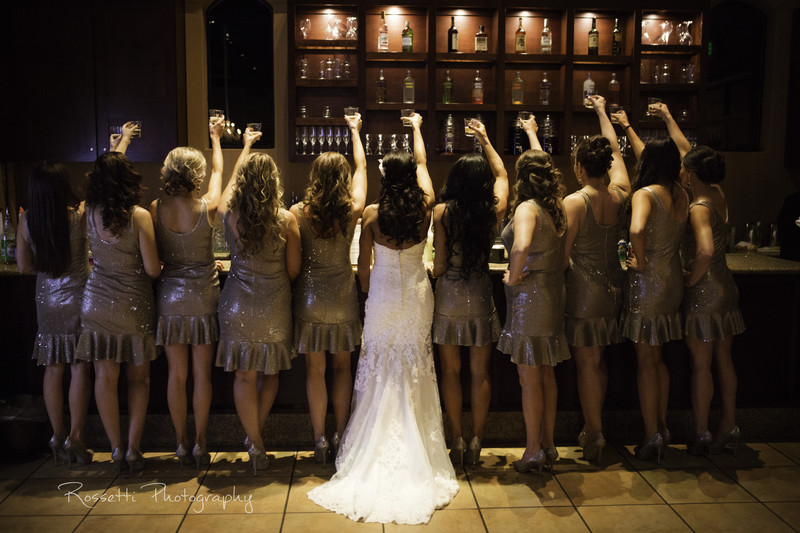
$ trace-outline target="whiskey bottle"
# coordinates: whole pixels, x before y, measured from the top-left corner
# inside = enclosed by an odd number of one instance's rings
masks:
[[[415,83],[410,71],[408,69],[406,78],[403,81],[403,103],[414,103],[415,99]]]
[[[478,31],[475,36],[475,52],[478,53],[488,52],[488,35],[485,31],[484,25],[480,25]]]
[[[552,33],[549,27],[548,21],[545,17],[543,29],[541,35],[541,54],[548,54],[552,53]]]
[[[405,26],[402,32],[402,52],[413,52],[413,31],[410,27],[408,21],[406,21]]]
[[[523,104],[523,100],[524,96],[523,91],[523,80],[521,79],[520,72],[516,71],[516,76],[512,83],[512,104],[517,105]]]
[[[587,73],[587,77],[583,84],[584,107],[589,108],[593,108],[593,104],[589,97],[598,93],[596,91],[596,86],[595,82],[591,79],[591,73]]]
[[[596,26],[596,18],[592,18],[592,27],[588,34],[588,55],[598,55],[599,51],[599,33]]]
[[[515,53],[527,53],[526,31],[523,26],[523,18],[519,16],[519,24],[518,28],[515,33]]]
[[[613,30],[612,39],[612,55],[622,55],[622,35],[621,31],[619,27],[619,20],[615,18],[615,25]]]
[[[451,16],[451,26],[448,30],[448,52],[453,53],[458,52],[458,31],[455,25],[454,20],[454,16]]]
[[[453,104],[453,81],[450,75],[450,70],[446,70],[446,77],[443,86],[442,103],[447,104]]]
[[[379,51],[389,51],[388,25],[386,23],[385,16],[385,12],[381,11],[381,23],[379,27],[378,42],[378,47],[377,47]]]
[[[480,77],[479,71],[476,70],[476,75],[473,83],[472,96],[472,104],[483,104],[484,91],[483,90],[483,83]]]
[[[550,105],[551,83],[548,79],[547,74],[545,71],[539,88],[539,104],[545,106]]]
[[[612,106],[619,106],[620,102],[620,84],[616,77],[616,73],[612,73],[612,77],[609,83],[608,88],[608,99],[609,109]]]
[[[376,103],[385,103],[386,101],[387,90],[385,77],[382,68],[379,72],[379,76],[376,83]]]

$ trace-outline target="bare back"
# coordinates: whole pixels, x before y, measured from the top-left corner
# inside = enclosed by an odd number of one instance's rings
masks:
[[[672,221],[678,223],[684,222],[688,216],[688,196],[682,188],[678,191],[677,198],[673,197],[671,188],[658,184],[648,186],[657,196],[658,196]]]
[[[190,232],[195,228],[203,211],[201,198],[191,194],[183,194],[179,195],[166,196],[160,199],[160,206],[158,199],[151,204],[150,211],[154,221],[159,215],[163,223],[170,231],[181,234]],[[209,224],[213,225],[214,221],[209,214]]]
[[[390,239],[380,231],[378,221],[378,208],[377,204],[371,204],[364,209],[363,216],[363,227],[368,229],[372,232],[373,240],[377,243],[388,248],[398,250],[407,249],[419,243],[412,241],[403,242],[399,245]],[[426,239],[431,218],[431,210],[428,209],[419,230],[420,243]]]

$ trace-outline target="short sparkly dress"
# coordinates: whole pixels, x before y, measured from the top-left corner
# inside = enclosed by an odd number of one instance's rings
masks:
[[[156,290],[157,326],[156,345],[186,344],[199,345],[215,343],[219,337],[217,314],[220,292],[218,275],[213,253],[213,227],[209,224],[207,202],[201,198],[202,206],[201,213],[195,227],[187,233],[176,233],[167,228],[161,216],[161,200],[157,202],[155,230],[159,253],[164,265]]]
[[[718,341],[743,332],[745,328],[744,320],[738,306],[738,290],[726,262],[725,251],[729,232],[728,223],[718,216],[712,205],[704,200],[691,203],[690,209],[708,208],[712,216],[712,230],[714,250],[710,266],[701,279],[692,287],[685,287],[682,306],[685,322],[684,335],[697,338],[704,341]],[[689,231],[684,243],[683,255],[686,260],[686,270],[691,270],[696,251],[696,244],[693,233]]]
[[[501,329],[493,298],[491,279],[487,268],[485,272],[471,271],[467,280],[461,276],[461,264],[460,243],[454,243],[453,252],[449,259],[447,270],[436,279],[435,302],[432,336],[434,343],[442,345],[482,346],[498,341]]]
[[[87,241],[80,214],[75,210],[70,210],[70,248],[71,260],[67,270],[57,277],[41,272],[36,275],[36,306],[38,329],[32,357],[40,365],[49,365],[75,362],[76,348],[81,331],[80,315],[83,292],[89,272]]]
[[[115,242],[107,241],[100,236],[93,210],[87,210],[87,231],[93,259],[93,266],[84,291],[81,313],[82,330],[77,349],[77,358],[84,360],[113,360],[119,363],[128,362],[138,365],[156,359],[154,297],[152,281],[144,270],[139,244],[131,220]]]
[[[506,320],[498,346],[499,351],[511,355],[512,362],[530,366],[555,365],[571,357],[563,328],[565,305],[565,296],[563,266],[564,250],[564,234],[558,234],[549,214],[535,200],[526,200],[538,210],[540,222],[535,231],[523,271],[529,274],[516,285],[505,287],[507,306]],[[514,218],[502,231],[502,241],[510,255],[514,239]]]
[[[618,324],[622,303],[623,272],[618,257],[617,244],[622,235],[626,217],[625,199],[621,192],[616,191],[620,198],[622,206],[616,220],[610,226],[601,225],[595,217],[589,195],[581,190],[579,192],[585,201],[586,215],[577,233],[570,255],[570,265],[565,273],[566,295],[565,332],[569,345],[579,347],[607,346],[621,341]]]
[[[683,330],[680,309],[683,293],[683,277],[679,250],[687,225],[687,220],[680,222],[674,222],[658,195],[647,186],[642,189],[654,197],[655,202],[645,229],[645,253],[648,263],[644,270],[628,270],[628,284],[621,317],[621,334],[632,341],[655,345],[682,338]]]
[[[254,255],[244,253],[242,246],[230,226],[229,217],[225,216],[223,222],[226,241],[231,253],[231,267],[220,296],[219,315],[220,334],[215,365],[229,371],[244,370],[256,370],[269,375],[291,368],[292,348],[292,327],[291,286],[286,267],[285,242],[268,242]]]
[[[299,226],[302,242],[302,265],[300,274],[295,282],[293,298],[294,328],[294,345],[299,353],[354,351],[361,342],[362,327],[360,319],[358,298],[353,270],[350,260],[350,245],[353,238],[355,226],[350,227],[346,236],[339,230],[330,238],[321,238],[316,235],[306,216],[303,204],[299,204]]]

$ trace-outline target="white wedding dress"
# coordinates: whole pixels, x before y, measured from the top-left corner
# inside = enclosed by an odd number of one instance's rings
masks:
[[[432,354],[431,331],[434,301],[429,280],[422,261],[425,241],[405,250],[395,250],[375,243],[375,258],[365,310],[363,338],[354,389],[354,408],[343,437],[336,462],[337,472],[329,481],[309,492],[308,497],[317,504],[357,521],[408,524],[427,523],[435,509],[448,505],[459,489],[443,436],[441,409]]]

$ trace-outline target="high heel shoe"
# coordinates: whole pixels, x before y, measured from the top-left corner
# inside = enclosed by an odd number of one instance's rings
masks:
[[[183,466],[191,463],[191,459],[189,455],[189,452],[186,446],[182,443],[180,443],[177,448],[175,454],[179,461],[180,468],[182,471]]]
[[[333,456],[334,460],[337,456],[340,445],[341,440],[338,432],[335,432],[332,437],[330,442],[331,446],[331,452]]]
[[[466,453],[466,463],[474,467],[480,460],[480,456],[482,448],[481,439],[477,436],[473,436],[469,444],[468,449]]]
[[[557,448],[554,445],[545,449],[544,448],[544,452],[546,464],[552,474],[554,470],[554,465],[557,460],[559,456]]]
[[[321,463],[326,467],[330,445],[325,435],[321,435],[317,440],[315,444],[314,453],[314,458],[317,463]]]
[[[451,461],[455,464],[463,468],[464,464],[464,457],[467,447],[466,443],[462,437],[459,437],[452,443],[451,448],[450,453],[449,453]]]
[[[65,459],[65,453],[63,448],[63,444],[64,440],[54,434],[50,439],[48,444],[53,454],[55,467],[60,465],[59,458]],[[66,458],[68,461],[68,456]]]
[[[723,434],[719,434],[717,438],[710,446],[710,453],[715,454],[720,454],[729,444],[732,445],[732,454],[736,457],[738,445],[741,437],[741,432],[738,426],[734,425],[732,428]]]
[[[210,455],[205,446],[201,446],[196,443],[192,450],[192,454],[199,472],[201,465],[205,466],[210,464]]]
[[[588,438],[583,449],[583,458],[588,461],[596,461],[599,466],[600,464],[603,450],[606,444],[606,440],[601,432],[597,432],[593,437]]]
[[[587,441],[589,437],[588,433],[584,430],[583,431],[582,429],[577,438],[578,447],[583,448],[586,446]]]
[[[129,448],[125,454],[125,460],[128,464],[130,471],[130,475],[134,476],[143,471],[146,463],[146,460],[142,454],[140,450]]]
[[[698,436],[696,440],[687,446],[687,453],[693,456],[701,456],[705,453],[709,453],[712,440],[711,432],[707,430]]]
[[[664,448],[665,447],[662,433],[656,433],[640,445],[635,447],[635,454],[638,459],[643,460],[647,460],[652,459],[655,455],[657,464],[661,464]]]
[[[91,463],[93,454],[92,450],[87,450],[84,444],[73,441],[70,437],[66,437],[63,447],[67,457],[69,467],[71,470],[73,459],[79,464],[85,465]]]
[[[114,464],[117,475],[121,474],[122,464],[125,459],[125,454],[124,450],[120,447],[118,447],[113,449],[111,457],[112,461]]]
[[[262,470],[267,468],[269,463],[268,457],[264,448],[261,447],[254,443],[251,443],[248,452],[250,459],[250,463],[252,466],[254,478],[257,474],[258,469]]]
[[[520,473],[525,473],[530,472],[533,468],[537,469],[539,475],[541,475],[543,465],[547,462],[547,458],[543,449],[539,449],[533,456],[526,460],[521,459],[513,462],[512,465],[515,470]]]

